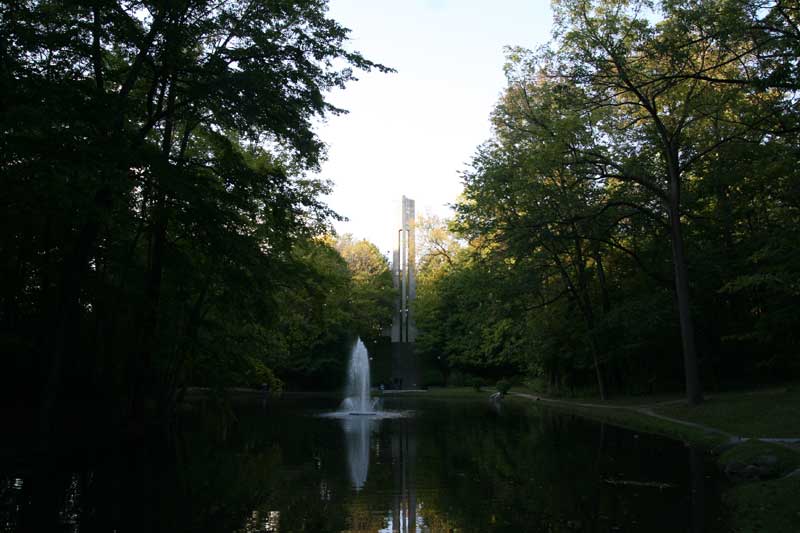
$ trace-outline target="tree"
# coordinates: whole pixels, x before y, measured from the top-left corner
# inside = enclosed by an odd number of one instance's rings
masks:
[[[536,53],[511,48],[506,68],[510,83],[494,113],[494,138],[480,148],[464,178],[466,192],[457,205],[457,233],[469,241],[470,263],[442,270],[420,312],[421,341],[445,352],[458,341],[433,323],[458,313],[458,298],[469,298],[499,341],[497,353],[523,349],[529,370],[547,372],[555,386],[558,373],[574,380],[589,355],[602,397],[605,379],[619,386],[651,390],[655,381],[671,375],[671,364],[658,358],[672,350],[669,286],[673,287],[684,357],[682,370],[689,404],[702,400],[696,342],[712,379],[717,380],[715,364],[725,358],[728,375],[737,368],[789,368],[787,347],[792,341],[772,327],[783,320],[783,302],[793,301],[793,284],[781,276],[792,271],[778,219],[790,225],[796,213],[791,193],[796,174],[779,162],[792,159],[796,144],[791,129],[797,114],[791,108],[791,99],[771,76],[782,68],[778,59],[765,52],[787,44],[756,29],[769,11],[754,15],[744,3],[702,2],[702,10],[681,2],[656,4],[654,12],[642,2],[566,2],[557,5],[557,30],[551,46]],[[484,355],[472,345],[447,356],[477,363]],[[473,340],[483,332],[467,312],[460,316]],[[757,337],[783,356],[774,357],[744,341]],[[470,283],[458,285],[468,267],[475,276]],[[496,278],[513,289],[497,292]],[[771,243],[759,251],[753,247],[758,240]],[[584,324],[564,324],[577,314]],[[575,337],[587,339],[585,348],[575,344]],[[663,241],[671,242],[669,254],[661,250]],[[756,287],[773,295],[766,299]]]
[[[419,269],[421,275],[432,274],[448,266],[452,267],[461,248],[461,244],[456,236],[449,228],[451,221],[432,214],[430,215],[419,215],[416,220],[417,250]]]
[[[112,383],[137,420],[143,421],[148,398],[168,395],[186,350],[209,348],[205,318],[233,305],[228,301],[249,283],[256,284],[226,335],[237,335],[257,311],[278,312],[254,291],[274,292],[293,262],[289,257],[295,243],[323,232],[333,213],[318,200],[326,185],[302,176],[316,167],[325,150],[310,128],[314,118],[342,112],[324,99],[325,91],[354,79],[355,70],[389,70],[345,49],[348,30],[326,16],[326,2],[318,0],[291,2],[75,2],[61,4],[32,0],[3,4],[0,84],[2,88],[2,162],[4,222],[0,244],[4,256],[2,298],[3,344],[16,345],[15,355],[31,373],[26,383],[41,383],[42,429],[51,425],[51,414],[71,379],[90,388]]]
[[[752,106],[740,89],[705,81],[698,73],[735,71],[736,53],[701,38],[691,20],[673,15],[671,3],[661,5],[665,19],[659,23],[648,22],[646,5],[636,2],[611,2],[562,1],[557,7],[556,50],[541,56],[523,54],[513,62],[525,72],[523,79],[540,76],[554,80],[561,85],[562,103],[584,121],[592,135],[572,144],[568,157],[596,182],[628,182],[640,188],[661,204],[667,216],[683,347],[687,400],[693,405],[702,401],[702,396],[690,302],[690,287],[682,219],[685,213],[682,201],[686,180],[706,158],[713,157],[724,144],[752,133],[758,125],[774,115],[770,105]],[[724,118],[733,105],[745,106],[732,121]],[[711,123],[722,127],[721,135],[713,136],[705,134]],[[542,135],[552,135],[553,131],[543,131]]]
[[[373,344],[390,328],[395,304],[396,294],[393,284],[388,262],[375,245],[365,240],[353,241],[352,235],[346,233],[336,241],[336,248],[346,262],[351,275],[352,287],[351,297],[349,302],[355,323],[353,328],[366,343]]]
[[[276,301],[280,301],[280,312],[265,329],[261,344],[265,357],[264,362],[291,386],[318,389],[338,386],[345,374],[345,370],[354,332],[352,311],[349,304],[353,290],[350,273],[347,264],[331,243],[330,236],[297,242],[291,253],[294,266],[275,296]]]

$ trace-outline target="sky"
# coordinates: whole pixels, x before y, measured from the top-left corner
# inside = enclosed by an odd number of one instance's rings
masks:
[[[551,20],[550,0],[330,0],[329,16],[351,30],[349,48],[360,51],[366,58],[398,70],[394,74],[364,73],[344,90],[328,94],[330,103],[348,110],[348,114],[329,118],[315,129],[329,150],[318,177],[333,181],[334,191],[326,200],[330,206],[349,221],[335,224],[338,233],[352,233],[356,239],[366,239],[376,244],[383,253],[390,255],[399,222],[399,202],[403,195],[416,200],[416,212],[447,216],[461,191],[459,172],[465,169],[477,147],[491,136],[489,116],[506,83],[503,71],[505,45],[535,48],[549,40]]]

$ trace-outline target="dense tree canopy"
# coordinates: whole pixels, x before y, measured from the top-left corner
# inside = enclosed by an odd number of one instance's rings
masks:
[[[336,244],[336,248],[345,260],[349,269],[353,286],[349,305],[355,321],[353,328],[368,345],[376,343],[391,326],[395,302],[395,292],[388,262],[375,245],[365,240],[355,241],[349,233],[340,238]]]
[[[593,381],[602,398],[610,390],[631,392],[673,386],[682,374],[690,404],[702,401],[701,382],[784,375],[797,370],[797,317],[788,310],[797,304],[797,239],[791,230],[798,221],[797,125],[795,12],[777,3],[723,2],[564,1],[555,3],[556,27],[551,44],[539,51],[510,48],[507,62],[508,86],[494,112],[494,137],[480,148],[464,178],[465,192],[457,207],[453,230],[470,243],[444,275],[421,275],[420,342],[424,349],[442,352],[453,366],[483,365],[544,378],[554,388]],[[452,335],[437,322],[462,308],[472,326]],[[456,349],[457,335],[471,332],[472,341]]]
[[[352,321],[338,315],[351,287],[346,265],[334,249],[317,241],[335,215],[319,200],[329,185],[306,177],[325,153],[311,126],[314,118],[342,112],[326,101],[324,92],[354,79],[354,70],[386,69],[345,48],[348,30],[326,16],[326,1],[210,2],[206,0],[69,2],[34,0],[5,3],[0,8],[0,173],[2,177],[0,227],[0,333],[3,394],[41,407],[43,430],[66,398],[104,398],[101,408],[142,420],[146,409],[167,413],[177,391],[187,384],[279,383],[269,366],[319,371],[324,362],[301,362],[309,353],[332,345]],[[283,366],[286,356],[300,359]]]

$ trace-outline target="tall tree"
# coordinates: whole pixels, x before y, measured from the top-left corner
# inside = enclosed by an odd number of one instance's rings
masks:
[[[139,419],[154,382],[161,352],[170,343],[181,293],[191,295],[200,311],[217,289],[227,292],[216,281],[257,275],[274,285],[277,271],[264,263],[284,264],[294,241],[320,232],[332,214],[317,198],[326,186],[301,176],[316,167],[325,150],[310,127],[314,118],[342,112],[325,100],[324,92],[354,79],[354,70],[386,69],[345,48],[348,30],[326,16],[326,1],[267,2],[194,0],[175,2],[52,2],[31,0],[3,4],[0,54],[3,114],[0,118],[4,212],[9,214],[0,243],[9,259],[3,270],[15,273],[3,287],[3,331],[40,360],[34,366],[48,371],[43,379],[42,426],[47,427],[66,377],[95,356],[87,333],[93,321],[108,354],[125,373]],[[129,337],[139,339],[132,350],[107,342],[121,323],[127,324]],[[182,280],[175,273],[188,268],[200,271]],[[13,325],[22,323],[25,331],[18,336]],[[48,331],[45,342],[34,331]]]
[[[636,2],[589,2],[577,0],[557,4],[557,50],[537,59],[528,57],[522,65],[533,66],[545,76],[578,89],[567,92],[573,101],[564,103],[580,112],[593,132],[590,143],[572,145],[574,163],[592,167],[594,180],[630,182],[641,188],[662,204],[668,219],[676,297],[680,320],[687,398],[692,405],[702,402],[702,394],[690,301],[690,286],[682,219],[685,214],[682,201],[686,179],[705,158],[714,156],[722,144],[749,134],[773,114],[767,105],[765,116],[752,115],[746,120],[724,118],[734,104],[749,103],[739,89],[703,80],[697,73],[723,72],[736,69],[737,54],[698,37],[697,27],[684,19],[671,16],[671,4],[660,5],[665,21],[652,23],[647,4]],[[705,135],[709,123],[724,124],[724,133],[716,137]]]
[[[352,287],[350,302],[351,309],[355,322],[353,328],[367,344],[374,344],[391,326],[392,316],[395,304],[396,292],[394,288],[388,261],[373,243],[364,240],[354,241],[352,235],[346,233],[336,241],[336,248],[346,262],[351,275]]]

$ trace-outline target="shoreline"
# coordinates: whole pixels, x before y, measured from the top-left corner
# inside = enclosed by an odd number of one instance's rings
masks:
[[[655,434],[679,440],[706,450],[715,457],[716,464],[733,484],[722,496],[735,532],[775,532],[800,531],[800,514],[796,503],[800,500],[800,436],[772,437],[742,436],[718,427],[657,413],[658,408],[670,405],[681,405],[683,401],[674,401],[635,405],[603,404],[548,398],[529,393],[509,392],[509,399],[563,412],[645,433]],[[784,421],[773,421],[779,425]]]

